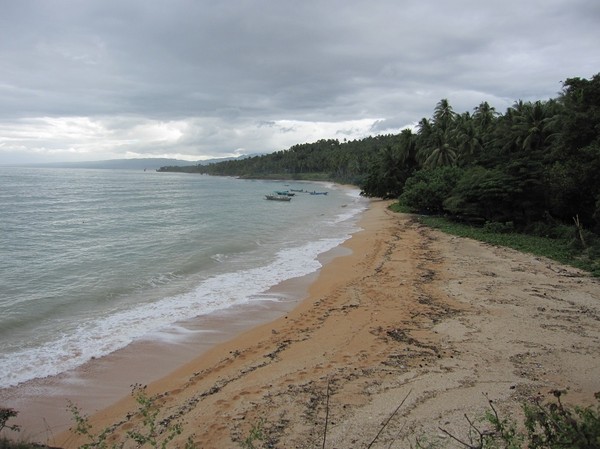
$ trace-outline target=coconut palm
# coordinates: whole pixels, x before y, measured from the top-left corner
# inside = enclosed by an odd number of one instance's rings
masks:
[[[449,129],[456,115],[449,103],[447,99],[441,99],[436,106],[434,110],[433,122],[435,126],[445,131]]]
[[[495,119],[499,114],[496,112],[495,108],[490,106],[485,100],[478,106],[474,108],[473,119],[479,128],[484,132],[488,130],[493,123]]]
[[[462,165],[472,162],[475,157],[483,150],[482,132],[480,127],[476,124],[475,119],[470,116],[468,112],[465,113],[457,117],[456,121],[455,132],[456,143],[458,153],[457,162]]]
[[[399,145],[400,157],[402,161],[405,165],[416,165],[416,153],[417,147],[416,136],[411,129],[407,128],[401,131]]]
[[[543,102],[537,101],[534,103],[526,103],[520,109],[521,113],[516,116],[514,124],[512,128],[515,133],[515,139],[517,146],[526,151],[533,151],[540,150],[555,135],[554,128],[558,117],[555,110],[554,101]]]
[[[436,132],[433,137],[434,145],[428,149],[429,153],[423,164],[424,167],[429,168],[435,168],[443,166],[452,166],[456,165],[457,155],[456,149],[452,143],[450,132],[446,131],[447,132]]]

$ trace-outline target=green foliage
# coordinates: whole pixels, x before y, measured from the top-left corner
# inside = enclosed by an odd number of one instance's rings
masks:
[[[371,162],[370,171],[362,187],[364,195],[372,197],[380,197],[385,199],[392,198],[397,198],[402,192],[405,183],[411,172],[411,167],[405,165],[406,155],[400,147],[387,146],[379,152],[377,158]]]
[[[0,437],[0,449],[45,449],[45,446],[36,443],[32,443],[25,441],[15,441],[4,437]],[[52,448],[47,448],[50,449]]]
[[[514,178],[498,169],[489,169],[479,166],[474,166],[463,171],[456,184],[443,201],[443,205],[446,211],[456,216],[460,216],[471,219],[480,219],[484,221],[510,221],[513,216],[513,209],[516,196],[522,192]]]
[[[555,391],[555,395],[558,401],[543,405],[536,403],[524,406],[525,418],[525,427],[527,431],[527,441],[529,449],[560,449],[564,448],[575,449],[587,449],[600,448],[600,402],[594,407],[566,407],[560,400],[561,392]]]
[[[569,78],[563,84],[563,90],[560,100],[564,106],[564,110],[562,114],[562,127],[561,138],[566,148],[573,149],[581,148],[598,141],[598,126],[600,122],[600,73],[595,75],[589,80],[578,78]]]
[[[159,437],[161,433],[159,429],[159,424],[157,420],[160,410],[155,404],[156,396],[150,397],[145,394],[144,389],[137,387],[134,391],[134,396],[140,407],[138,412],[142,417],[143,427],[141,431],[133,430],[127,432],[127,435],[141,447],[147,444],[154,448],[165,449],[170,441],[171,441],[183,431],[180,423],[166,426],[166,436],[159,443]]]
[[[160,409],[157,403],[159,396],[148,396],[143,386],[135,384],[133,388],[132,395],[138,405],[138,414],[142,419],[142,429],[126,431],[126,438],[135,442],[138,448],[147,445],[155,449],[166,449],[171,441],[182,432],[182,424],[168,421],[158,421]],[[88,442],[81,445],[79,449],[119,449],[124,447],[126,441],[115,441],[114,428],[106,428],[98,433],[93,433],[89,418],[81,413],[78,407],[70,403],[68,409],[71,413],[75,422],[74,433],[87,437]],[[193,449],[195,446],[191,436],[186,443],[186,449]]]
[[[412,211],[410,208],[398,202],[393,202],[389,207],[390,210],[397,213],[411,213]]]
[[[481,437],[482,443],[481,448],[493,448],[518,449],[522,448],[523,443],[525,439],[523,435],[517,431],[517,426],[514,420],[507,418],[501,418],[494,407],[492,401],[489,401],[490,405],[491,411],[487,411],[485,417],[490,424],[492,425],[493,431],[488,433],[481,433],[482,439]]]
[[[227,176],[236,176],[246,178],[262,178],[275,176],[279,179],[325,179],[348,183],[360,184],[366,176],[367,168],[374,155],[387,146],[394,146],[400,137],[393,135],[380,135],[352,141],[340,142],[336,139],[322,139],[316,142],[294,145],[288,149],[279,151],[264,155],[189,167],[163,167],[158,171],[172,171]]]
[[[92,427],[87,416],[82,414],[78,407],[71,403],[69,403],[68,408],[72,416],[75,423],[75,428],[71,430],[76,434],[88,437],[88,442],[81,445],[79,449],[115,449],[123,447],[124,442],[119,444],[115,443],[109,444],[108,438],[111,436],[111,430],[107,428],[97,434],[92,433]]]
[[[242,448],[247,449],[256,449],[262,446],[262,442],[266,441],[266,436],[263,429],[264,423],[264,419],[261,419],[257,424],[252,427],[248,435],[241,443]],[[261,442],[259,446],[256,446],[257,442]]]
[[[475,226],[457,222],[444,217],[434,216],[422,216],[418,219],[423,223],[434,228],[439,229],[449,234],[470,238],[495,245],[508,247],[523,252],[549,258],[561,263],[585,270],[596,276],[600,276],[600,259],[598,255],[600,248],[600,244],[593,242],[594,246],[589,246],[584,253],[573,247],[575,231],[574,227],[570,227],[569,238],[557,238],[513,232],[506,232],[510,226],[509,222],[503,224],[503,228],[498,232],[497,225],[485,226]],[[565,232],[565,227],[561,225],[556,235]]]
[[[8,425],[7,423],[9,419],[14,418],[18,416],[18,412],[13,409],[0,407],[0,432],[5,429],[19,432],[21,428],[17,425]],[[10,440],[4,437],[0,437],[0,449],[31,449],[32,445],[25,443],[21,443]]]
[[[0,410],[0,431],[6,428],[7,429],[15,431],[19,431],[20,427],[17,425],[8,425],[7,423],[9,419],[14,418],[18,416],[18,412],[13,409],[9,408],[5,408],[1,407]]]
[[[501,222],[486,222],[483,227],[483,230],[489,233],[495,233],[499,234],[510,233],[514,232],[514,226],[513,222],[499,223]]]
[[[452,434],[444,429],[439,429],[463,447],[470,449],[594,449],[600,448],[600,402],[594,406],[584,407],[577,406],[571,407],[566,406],[560,401],[561,392],[555,391],[556,402],[551,402],[543,404],[538,401],[523,404],[524,422],[519,424],[511,417],[501,417],[491,400],[489,402],[489,409],[485,415],[486,427],[476,425],[466,416],[469,426],[467,437]]]
[[[407,180],[402,194],[399,199],[399,203],[417,212],[430,214],[443,213],[444,209],[443,203],[455,186],[462,173],[462,169],[455,167],[440,167],[427,170],[420,170]]]

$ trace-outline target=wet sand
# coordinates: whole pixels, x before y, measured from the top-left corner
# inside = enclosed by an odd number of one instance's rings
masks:
[[[361,230],[343,246],[352,251],[326,264],[308,290],[308,296],[295,307],[269,323],[248,328],[239,335],[198,352],[195,359],[148,386],[148,394],[159,394],[161,422],[182,422],[184,432],[171,443],[182,448],[189,437],[201,448],[235,448],[259,426],[263,434],[254,446],[297,448],[345,448],[374,447],[410,447],[421,434],[449,439],[439,428],[464,436],[469,428],[463,414],[476,418],[486,410],[488,397],[502,413],[518,413],[522,399],[546,398],[553,389],[569,390],[564,400],[584,404],[592,402],[594,393],[600,389],[600,282],[579,271],[545,259],[444,234],[421,225],[410,216],[387,211],[388,202],[374,201],[361,219]],[[93,415],[92,420],[97,429],[113,426],[117,438],[141,425],[134,400],[129,396]],[[68,432],[54,433],[50,443],[73,449],[84,442]]]
[[[170,335],[163,332],[157,336],[151,335],[107,356],[92,360],[81,367],[56,376],[33,380],[12,388],[0,389],[0,406],[13,408],[19,412],[18,417],[11,419],[10,424],[17,424],[22,428],[20,433],[11,433],[12,437],[44,443],[54,441],[58,434],[68,431],[73,424],[73,417],[68,407],[71,402],[87,415],[91,415],[117,402],[122,398],[130,395],[134,384],[147,384],[169,375],[178,367],[190,362],[214,347],[257,326],[276,319],[295,307],[307,294],[308,286],[317,278],[317,272],[303,277],[285,281],[261,295],[254,297],[251,303],[202,316],[179,324],[179,333]],[[344,252],[339,247],[320,256],[323,263]]]

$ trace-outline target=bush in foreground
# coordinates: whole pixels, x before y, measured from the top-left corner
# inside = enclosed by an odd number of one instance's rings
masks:
[[[468,424],[465,435],[455,435],[440,427],[440,430],[461,447],[471,449],[600,449],[600,393],[595,394],[596,404],[588,407],[568,406],[561,402],[562,391],[553,391],[555,400],[545,403],[538,401],[523,404],[524,420],[518,423],[512,418],[501,417],[494,405],[493,401],[489,400],[489,409],[485,416],[481,425],[465,416]],[[159,410],[156,405],[156,397],[147,396],[143,388],[136,387],[133,394],[139,406],[138,412],[142,419],[142,429],[127,432],[123,439],[117,439],[112,430],[108,428],[97,434],[92,432],[88,418],[82,415],[76,406],[69,405],[75,422],[74,432],[88,438],[88,442],[81,445],[79,449],[116,449],[123,448],[127,440],[133,441],[137,447],[149,446],[155,449],[167,449],[177,435],[181,434],[182,429],[180,424],[166,424],[157,422]],[[271,440],[263,428],[262,420],[239,445],[243,448],[256,449],[272,447]],[[428,449],[449,447],[449,440],[441,441],[425,435],[416,441],[415,449]],[[47,446],[30,443],[16,442],[0,437],[0,449],[39,449]],[[0,408],[0,429],[16,427],[7,425],[7,420],[18,415],[14,410]],[[390,415],[368,447],[372,447],[403,403]],[[197,447],[190,437],[185,445],[185,449]],[[322,447],[326,447],[327,430],[326,423]],[[393,443],[387,447],[394,447]]]
[[[562,391],[553,391],[556,400],[543,404],[538,401],[534,401],[523,405],[524,421],[519,424],[514,419],[501,417],[494,406],[493,401],[489,400],[490,409],[485,416],[486,427],[482,429],[467,417],[468,431],[465,437],[454,435],[442,428],[440,430],[461,446],[470,449],[590,449],[600,449],[600,392],[595,395],[598,402],[595,406],[583,407],[575,406],[571,407],[564,405],[561,400]],[[430,440],[424,439],[417,442],[417,448],[421,449],[439,447]]]

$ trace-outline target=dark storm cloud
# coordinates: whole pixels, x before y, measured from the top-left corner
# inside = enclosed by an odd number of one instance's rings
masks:
[[[599,71],[600,11],[597,0],[506,1],[502,2],[458,1],[311,1],[233,0],[222,2],[182,0],[156,1],[2,0],[0,22],[0,161],[16,154],[93,159],[106,157],[155,155],[212,156],[238,152],[270,151],[317,138],[343,136],[358,137],[377,132],[395,132],[430,114],[440,98],[447,98],[457,111],[471,110],[484,99],[501,111],[517,100],[554,98],[561,88],[560,81],[572,76],[589,77]]]

